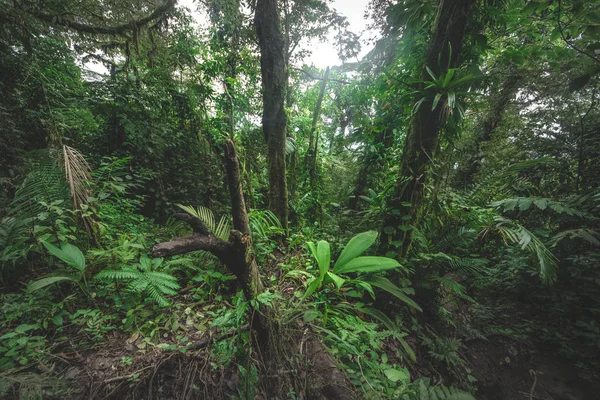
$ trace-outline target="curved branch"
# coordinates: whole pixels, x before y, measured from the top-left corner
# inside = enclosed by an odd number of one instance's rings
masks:
[[[26,11],[31,15],[40,20],[55,25],[60,25],[79,32],[94,34],[119,35],[123,35],[127,32],[139,27],[144,26],[150,22],[161,17],[173,8],[177,0],[166,0],[163,4],[159,6],[151,13],[149,15],[138,20],[134,20],[124,24],[106,27],[90,25],[64,19],[58,15],[47,14],[33,11]]]
[[[151,253],[153,257],[160,257],[178,255],[200,250],[208,251],[218,257],[225,265],[231,263],[230,256],[234,246],[232,243],[221,240],[211,235],[204,235],[195,233],[189,236],[176,238],[168,242],[160,243],[153,246]]]

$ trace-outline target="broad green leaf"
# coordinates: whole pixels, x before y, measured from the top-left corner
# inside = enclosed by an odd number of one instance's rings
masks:
[[[406,369],[387,369],[383,371],[387,378],[391,381],[395,383],[401,381],[399,382],[405,383],[409,383],[410,379],[410,375]]]
[[[61,249],[47,242],[43,241],[42,240],[42,244],[47,248],[50,253],[63,261],[74,268],[80,271],[84,271],[86,266],[85,259],[81,251],[75,246],[67,243],[61,244]]]
[[[330,253],[330,244],[326,241],[319,241],[317,245],[316,254],[317,252],[317,259],[319,267],[320,273],[320,279],[322,280],[330,267],[331,256]]]
[[[531,206],[533,202],[532,199],[526,198],[524,198],[519,201],[519,210],[524,211],[528,211]]]
[[[320,316],[321,314],[320,312],[313,310],[309,310],[304,313],[303,320],[305,323],[309,323],[311,322]]]
[[[65,276],[53,276],[42,278],[32,283],[28,286],[27,290],[31,292],[35,291],[52,284],[61,281],[66,281],[66,280],[70,281],[77,282],[77,279],[71,276]]]
[[[333,273],[328,271],[327,274],[327,275],[334,283],[337,289],[340,289],[344,283],[345,281],[345,279]]]
[[[21,334],[31,330],[35,330],[40,328],[39,325],[35,324],[23,324],[16,327],[15,330],[16,333],[21,333]]]
[[[317,278],[312,281],[308,286],[307,290],[304,295],[302,299],[303,300],[309,297],[321,286],[322,280]]]
[[[334,266],[334,271],[339,268],[343,267],[345,264],[354,259],[362,254],[369,248],[373,245],[377,238],[377,231],[368,231],[359,234],[355,236],[347,243],[342,252],[338,258]]]
[[[533,202],[537,208],[538,208],[541,210],[545,210],[548,206],[548,199],[544,198],[541,198],[533,200]]]
[[[402,266],[395,260],[387,257],[369,256],[365,256],[361,257],[357,257],[343,265],[336,268],[332,271],[337,274],[356,272],[366,273],[373,272],[378,272],[397,268]]]
[[[388,279],[384,277],[376,276],[367,281],[373,286],[377,287],[386,291],[399,299],[405,303],[418,311],[422,311],[422,308],[413,300],[406,295],[399,287],[394,284]]]

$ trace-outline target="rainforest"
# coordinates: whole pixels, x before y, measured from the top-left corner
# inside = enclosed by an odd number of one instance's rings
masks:
[[[0,0],[0,399],[227,399],[596,400],[600,391],[600,0]]]

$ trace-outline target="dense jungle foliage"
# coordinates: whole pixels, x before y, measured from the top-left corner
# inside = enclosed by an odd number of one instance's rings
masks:
[[[598,399],[600,385],[600,0],[373,0],[367,1],[293,0],[157,0],[0,0],[0,399],[254,399]],[[340,63],[321,69],[308,62],[314,42],[331,41]],[[366,6],[371,33],[353,32],[344,10]]]

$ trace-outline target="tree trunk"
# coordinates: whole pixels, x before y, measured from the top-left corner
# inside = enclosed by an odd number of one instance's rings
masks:
[[[267,145],[267,152],[268,172],[270,185],[268,198],[269,202],[269,208],[279,219],[283,227],[287,230],[288,216],[288,198],[286,182],[286,165],[285,152],[287,119],[284,107],[286,83],[284,48],[284,40],[281,31],[277,0],[258,0],[255,12],[255,24],[260,47],[261,61],[261,70],[263,90],[263,130]]]
[[[309,169],[309,177],[310,187],[313,188],[316,177],[317,156],[319,136],[317,126],[321,114],[322,102],[325,92],[330,71],[330,67],[327,67],[321,86],[317,102],[313,111],[313,116],[310,135],[309,138],[309,148],[306,155],[305,164]]]
[[[152,249],[152,257],[158,257],[171,256],[201,250],[207,251],[215,255],[236,277],[248,300],[254,299],[263,289],[258,267],[255,260],[249,232],[248,218],[243,195],[240,174],[239,163],[232,140],[226,140],[225,162],[232,207],[233,227],[229,241],[225,241],[214,236],[199,219],[186,214],[175,214],[174,217],[187,223],[193,228],[193,234],[186,237],[176,238],[168,242],[156,244]],[[257,332],[257,336],[260,343],[268,343],[268,329],[266,317],[258,312],[253,320],[253,327]]]
[[[391,146],[393,142],[393,133],[394,127],[388,124],[388,128],[379,132],[374,132],[374,147],[366,142],[363,155],[359,171],[356,180],[355,188],[353,194],[349,200],[349,208],[357,211],[360,197],[366,194],[367,189],[373,180],[373,176],[377,171],[381,171],[384,165],[383,160],[383,154],[387,148]]]
[[[404,148],[400,174],[391,203],[391,211],[384,220],[381,236],[380,252],[392,256],[404,256],[409,248],[412,230],[409,225],[414,223],[423,203],[424,186],[440,131],[447,120],[447,97],[443,96],[432,111],[432,105],[436,93],[429,92],[417,111],[412,117]],[[470,9],[475,2],[474,0],[441,0],[438,7],[434,29],[422,70],[422,80],[427,81],[432,80],[425,67],[429,67],[438,77],[449,69],[459,67],[459,55],[462,49],[463,39]]]
[[[467,165],[458,172],[458,181],[461,186],[466,187],[472,185],[475,176],[479,171],[484,158],[483,145],[491,140],[492,134],[499,124],[506,109],[516,94],[520,86],[523,77],[516,71],[514,66],[511,66],[509,74],[501,84],[501,89],[496,91],[491,97],[488,111],[485,117],[477,129],[474,146],[469,151],[470,155],[467,159]]]

